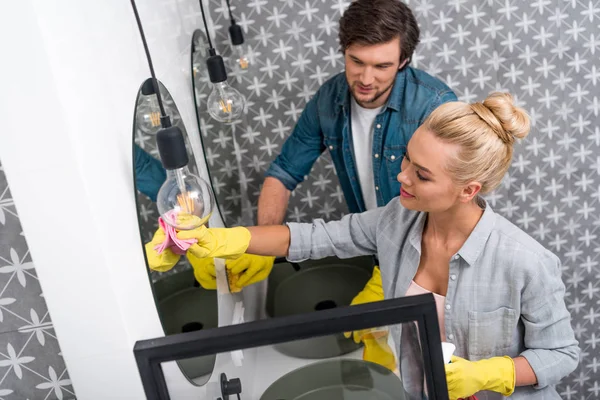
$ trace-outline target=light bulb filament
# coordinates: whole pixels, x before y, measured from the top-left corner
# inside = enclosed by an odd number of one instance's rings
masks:
[[[248,62],[247,58],[243,57],[238,60],[240,68],[243,69],[247,69],[248,67],[249,62]]]
[[[177,195],[177,200],[179,205],[184,212],[188,214],[192,214],[193,213],[195,208],[194,206],[194,202],[191,198],[188,192],[184,192]]]
[[[232,101],[230,100],[220,100],[219,103],[221,110],[225,113],[231,113],[232,109]]]
[[[149,113],[149,117],[152,127],[156,127],[160,125],[160,113],[155,111]]]

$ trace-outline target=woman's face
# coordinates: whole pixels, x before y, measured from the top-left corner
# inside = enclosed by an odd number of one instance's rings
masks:
[[[447,211],[460,202],[462,190],[452,180],[445,167],[448,161],[458,149],[458,145],[448,144],[439,139],[432,133],[421,126],[414,134],[407,146],[407,150],[401,166],[401,170],[397,178],[401,185],[400,201],[404,207],[412,210],[430,212],[440,212]]]

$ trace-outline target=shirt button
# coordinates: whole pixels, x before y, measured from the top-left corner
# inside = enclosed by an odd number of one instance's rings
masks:
[[[445,310],[450,310],[451,309],[451,305],[450,304],[446,304],[445,308],[447,309]]]
[[[375,188],[377,192],[379,189],[379,187],[377,186]]]
[[[374,156],[375,158],[379,158],[379,154],[375,154]]]
[[[392,154],[390,158],[392,159],[390,160],[395,160],[395,156],[393,155]]]
[[[453,256],[454,261],[455,260],[458,260],[459,256],[460,255],[457,255]]]
[[[376,127],[378,129],[382,128],[381,127],[381,124],[377,124]]]
[[[457,276],[454,274],[453,273],[450,277],[450,279],[454,281],[455,279],[456,281]]]
[[[330,150],[333,150],[333,146],[331,144],[329,147]]]
[[[446,337],[450,340],[453,340],[454,339],[454,335],[452,334],[450,334]]]

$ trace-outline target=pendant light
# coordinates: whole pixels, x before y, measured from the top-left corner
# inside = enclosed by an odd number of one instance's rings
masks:
[[[232,54],[230,58],[230,65],[233,71],[246,71],[250,66],[250,60],[246,53],[243,45],[244,43],[244,37],[242,29],[236,22],[232,14],[230,3],[230,0],[226,0],[228,10],[231,24],[229,28],[229,33],[232,46]]]
[[[160,113],[159,119],[161,127],[158,131],[156,139],[160,157],[163,166],[167,172],[167,178],[159,190],[157,197],[157,207],[161,216],[166,223],[179,230],[195,229],[207,222],[214,208],[214,202],[212,190],[209,184],[201,178],[190,173],[187,166],[189,161],[183,133],[179,127],[171,125],[170,117],[166,114],[143,29],[136,5],[135,0],[131,0],[133,9],[144,47],[151,75],[152,88],[157,100]],[[144,89],[149,92],[149,87]]]
[[[213,47],[208,28],[202,0],[199,0],[204,25],[209,47],[209,56],[206,62],[210,80],[214,86],[207,100],[207,109],[210,116],[220,122],[231,123],[240,117],[244,111],[246,103],[245,97],[227,83],[227,75],[223,59],[216,51]]]

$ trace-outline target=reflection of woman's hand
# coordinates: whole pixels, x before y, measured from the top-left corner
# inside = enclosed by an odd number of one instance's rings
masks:
[[[158,246],[166,240],[166,235],[160,226],[155,233],[152,240],[145,245],[146,255],[149,268],[159,272],[165,272],[171,269],[179,260],[180,256],[174,253],[168,248],[167,248],[159,254],[154,248]]]
[[[250,241],[251,236],[249,230],[243,227],[229,228],[208,228],[202,226],[196,229],[185,231],[179,231],[176,236],[180,239],[196,239],[197,243],[191,245],[188,251],[198,258],[212,257],[215,258],[236,258],[245,253]]]
[[[361,339],[364,345],[363,356],[363,360],[373,362],[383,366],[394,372],[398,368],[396,359],[393,351],[388,342],[389,333],[385,330],[381,330],[381,331],[365,332]]]
[[[384,292],[382,286],[382,280],[379,266],[374,266],[372,277],[371,277],[361,292],[356,295],[352,300],[351,305],[364,304],[384,300]],[[346,338],[352,337],[355,343],[359,344],[363,337],[369,330],[363,330],[365,331],[345,332],[344,334]]]
[[[199,284],[205,289],[210,290],[214,290],[217,288],[216,273],[215,266],[213,258],[198,258],[192,253],[188,250],[186,254],[189,261],[192,266],[194,271],[194,275]]]
[[[226,269],[235,277],[235,282],[229,284],[239,289],[263,280],[267,278],[273,268],[275,257],[244,254],[238,258],[226,261]]]

